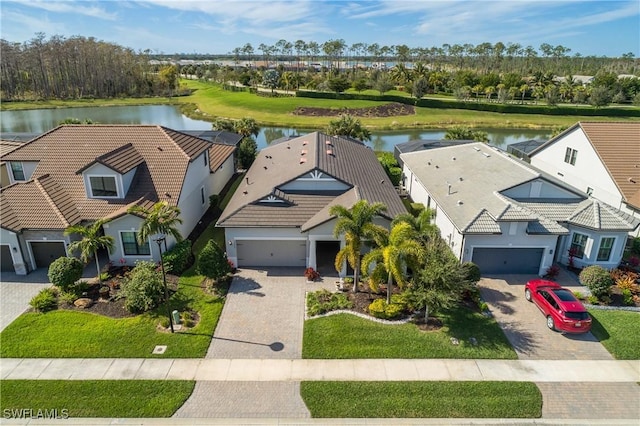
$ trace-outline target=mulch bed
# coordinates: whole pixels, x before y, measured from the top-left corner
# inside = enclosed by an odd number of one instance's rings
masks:
[[[308,107],[298,107],[293,111],[293,115],[327,117],[332,117],[347,114],[352,116],[374,118],[413,115],[415,114],[415,106],[398,103],[389,103],[380,106],[361,108],[342,108],[338,109],[330,108]]]

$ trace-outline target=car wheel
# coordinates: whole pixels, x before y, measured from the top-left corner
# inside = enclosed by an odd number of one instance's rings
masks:
[[[555,326],[553,318],[551,316],[547,316],[547,327],[551,330],[555,330]]]
[[[532,301],[531,293],[529,289],[525,289],[525,299],[530,302]]]

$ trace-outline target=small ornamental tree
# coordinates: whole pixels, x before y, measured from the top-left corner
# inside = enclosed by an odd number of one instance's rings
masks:
[[[231,272],[231,267],[224,252],[213,240],[209,240],[205,247],[202,250],[198,258],[197,265],[197,272],[200,274],[212,279],[216,280],[223,277]]]
[[[131,272],[128,278],[126,278],[121,287],[121,294],[125,299],[125,308],[131,312],[136,313],[140,313],[148,311],[156,307],[163,301],[164,293],[164,288],[162,274],[158,271],[155,263],[147,261],[142,261],[137,263],[135,267]]]
[[[83,269],[83,263],[78,258],[72,257],[60,257],[51,263],[48,272],[48,277],[52,284],[58,287],[63,291],[68,291],[71,286],[82,277]]]
[[[585,268],[581,271],[579,276],[580,282],[589,288],[592,294],[599,299],[607,295],[611,287],[614,283],[613,279],[608,271],[599,265],[593,265]]]
[[[244,169],[248,169],[251,165],[255,159],[257,155],[257,143],[253,138],[249,137],[244,137],[240,143],[237,154],[238,160],[240,167]]]

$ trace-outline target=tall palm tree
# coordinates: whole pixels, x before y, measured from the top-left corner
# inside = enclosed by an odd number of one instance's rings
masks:
[[[67,249],[71,252],[80,251],[80,259],[87,264],[92,256],[95,258],[98,279],[101,284],[99,259],[98,258],[98,249],[107,249],[111,254],[115,243],[113,236],[104,235],[103,230],[103,225],[109,220],[101,219],[85,226],[79,224],[71,226],[65,229],[64,235],[79,234],[83,239],[71,242]]]
[[[348,136],[362,141],[371,140],[371,134],[369,130],[361,124],[360,120],[348,114],[341,114],[339,119],[330,121],[326,131],[327,135],[340,136]]]
[[[413,265],[415,268],[424,256],[424,249],[422,245],[418,240],[418,234],[408,222],[399,222],[391,228],[391,232],[384,235],[377,241],[378,246],[365,255],[362,260],[362,270],[368,270],[371,264],[375,262],[386,270],[388,278],[387,285],[387,303],[391,303],[391,296],[394,280],[403,288],[405,284],[405,275],[406,267]]]
[[[153,205],[150,209],[142,206],[136,205],[129,208],[128,213],[143,217],[143,221],[137,234],[137,239],[140,244],[144,244],[151,236],[159,234],[170,235],[177,241],[182,241],[182,236],[176,225],[183,223],[180,217],[180,209],[176,206],[171,206],[164,200]],[[165,252],[167,248],[165,239]]]
[[[403,222],[409,224],[411,227],[417,234],[419,239],[424,243],[430,239],[439,235],[439,229],[432,220],[434,216],[434,211],[429,208],[425,208],[416,216],[410,213],[405,213],[397,215],[393,220],[391,224],[392,228],[399,223]]]
[[[335,205],[330,208],[330,214],[337,217],[337,221],[334,228],[334,237],[338,238],[343,234],[345,238],[346,244],[338,253],[335,260],[335,266],[337,271],[341,270],[345,259],[354,270],[354,292],[358,291],[359,276],[362,256],[361,255],[362,246],[364,240],[378,241],[387,230],[381,226],[373,223],[374,217],[379,215],[386,210],[386,206],[380,202],[370,204],[365,200],[360,200],[349,209],[341,205]]]

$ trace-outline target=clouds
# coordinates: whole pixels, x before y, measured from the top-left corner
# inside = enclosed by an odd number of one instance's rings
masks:
[[[166,52],[226,53],[246,43],[272,45],[279,39],[323,42],[332,39],[344,39],[348,45],[359,42],[370,44],[391,45],[405,44],[411,47],[421,47],[502,41],[538,46],[542,43],[562,44],[581,54],[613,55],[628,51],[640,54],[639,28],[640,4],[637,0],[564,0],[417,0],[407,1],[385,0],[279,0],[273,1],[213,0],[2,0],[2,37],[11,41],[25,41],[41,30],[47,34],[92,36],[139,50],[151,49]]]

